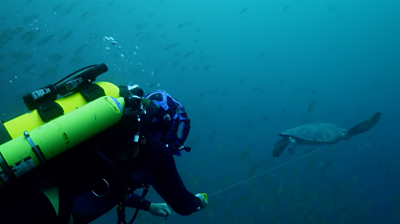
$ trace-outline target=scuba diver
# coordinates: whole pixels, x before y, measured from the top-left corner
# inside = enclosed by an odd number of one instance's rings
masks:
[[[159,90],[144,96],[144,91],[137,86],[131,87],[120,87],[120,95],[125,96],[132,95],[146,98],[151,100],[157,108],[154,112],[154,117],[148,127],[148,131],[142,136],[137,148],[134,145],[133,139],[136,130],[124,122],[123,127],[118,127],[96,136],[95,143],[91,143],[95,149],[106,153],[111,150],[121,152],[114,157],[109,156],[118,169],[122,172],[129,166],[130,172],[128,179],[130,189],[125,200],[125,206],[136,208],[147,211],[154,215],[166,217],[170,216],[170,209],[163,203],[153,204],[141,197],[130,192],[135,189],[144,187],[144,196],[147,192],[148,186],[150,184],[175,212],[181,215],[188,215],[205,207],[208,202],[203,194],[198,194],[194,195],[187,190],[177,170],[173,156],[181,156],[181,150],[190,152],[191,148],[183,145],[188,136],[190,129],[190,121],[183,106],[175,99],[167,93]],[[108,187],[105,180],[101,180],[97,187],[99,192],[103,193],[86,192],[78,197],[74,199],[73,214],[74,222],[81,223],[87,223],[99,217],[116,205],[115,201],[111,200],[103,200],[98,196],[103,194],[107,191]],[[123,209],[120,204],[118,208],[118,215],[119,219],[124,219]],[[133,152],[135,156],[130,165],[126,155]]]
[[[109,70],[105,64],[99,64],[81,69],[52,85],[47,86],[23,97],[24,101],[30,112],[2,124],[0,135],[0,209],[1,223],[73,223],[88,223],[99,217],[117,205],[119,223],[125,223],[125,210],[126,206],[148,211],[154,215],[169,217],[170,211],[166,203],[152,203],[144,199],[150,184],[169,206],[179,215],[189,215],[202,209],[208,204],[206,193],[193,194],[187,190],[177,170],[173,155],[180,156],[182,151],[190,152],[190,147],[183,145],[190,131],[190,121],[183,106],[166,92],[158,91],[145,96],[143,90],[137,86],[117,86],[106,82],[93,83],[97,76]],[[144,193],[141,197],[133,193],[135,189],[144,187]],[[137,214],[138,209],[133,218],[129,223],[132,223]]]

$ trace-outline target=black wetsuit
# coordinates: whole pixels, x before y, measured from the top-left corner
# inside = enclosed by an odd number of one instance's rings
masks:
[[[134,186],[141,182],[150,184],[172,209],[177,213],[181,215],[189,215],[196,211],[201,205],[201,200],[187,190],[177,170],[173,155],[164,143],[149,133],[145,133],[146,144],[139,144],[139,153],[132,163],[129,185]],[[74,199],[73,220],[82,220],[76,223],[83,223],[91,221],[102,215],[111,209],[119,202],[119,198],[115,198],[104,200],[93,195],[92,192],[87,192]],[[130,146],[133,132],[128,128],[123,129],[99,137],[95,148],[101,151],[113,149],[118,151]],[[127,199],[127,206],[141,209],[147,211],[151,203],[135,194],[131,194]],[[115,165],[117,166],[121,173],[125,173],[128,162],[112,159]]]
[[[146,139],[146,144],[141,144],[139,155],[134,160],[132,166],[132,172],[140,171],[148,173],[153,179],[154,183],[151,183],[153,187],[157,192],[165,201],[169,205],[172,207],[175,212],[181,215],[189,215],[196,211],[201,205],[201,201],[190,192],[186,188],[177,170],[173,156],[168,148],[161,141],[150,134],[147,134]],[[117,166],[125,167],[123,161]],[[135,178],[133,178],[131,182],[135,183]]]

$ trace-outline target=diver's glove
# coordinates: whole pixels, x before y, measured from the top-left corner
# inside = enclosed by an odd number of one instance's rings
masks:
[[[206,194],[204,193],[199,193],[195,195],[195,196],[199,198],[201,202],[201,206],[199,207],[198,207],[197,211],[204,209],[208,204],[207,197],[206,199]]]
[[[171,215],[171,211],[166,203],[151,203],[148,211],[153,215],[167,218]]]

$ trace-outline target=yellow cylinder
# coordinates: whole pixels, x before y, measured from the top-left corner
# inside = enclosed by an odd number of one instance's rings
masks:
[[[117,100],[113,97],[105,96],[97,99],[68,113],[38,127],[28,132],[29,138],[23,135],[0,145],[0,186],[5,182],[9,182],[11,178],[17,178],[23,174],[42,164],[40,157],[49,160],[71,148],[117,123],[121,119],[125,105],[124,99],[120,96]],[[39,155],[33,149],[36,145],[38,149]]]
[[[30,131],[44,124],[45,123],[40,116],[36,110],[34,110],[17,117],[11,120],[6,122],[3,124],[12,139],[22,135],[24,131]],[[54,101],[63,108],[64,114],[70,113],[72,111],[86,104],[88,102],[84,98],[81,93],[78,92]],[[119,88],[115,85],[111,83],[107,82],[98,82],[93,84],[95,84],[101,87],[104,91],[106,96],[110,96],[116,98],[120,97],[119,92]]]

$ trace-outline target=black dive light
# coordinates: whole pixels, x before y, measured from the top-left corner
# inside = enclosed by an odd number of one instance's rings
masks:
[[[32,111],[38,108],[38,106],[46,102],[56,100],[58,95],[62,96],[72,92],[77,92],[83,87],[88,85],[95,81],[98,76],[108,71],[108,67],[103,63],[97,65],[93,65],[85,67],[74,72],[52,85],[51,84],[39,89],[24,96],[23,95],[23,100],[28,109]]]

